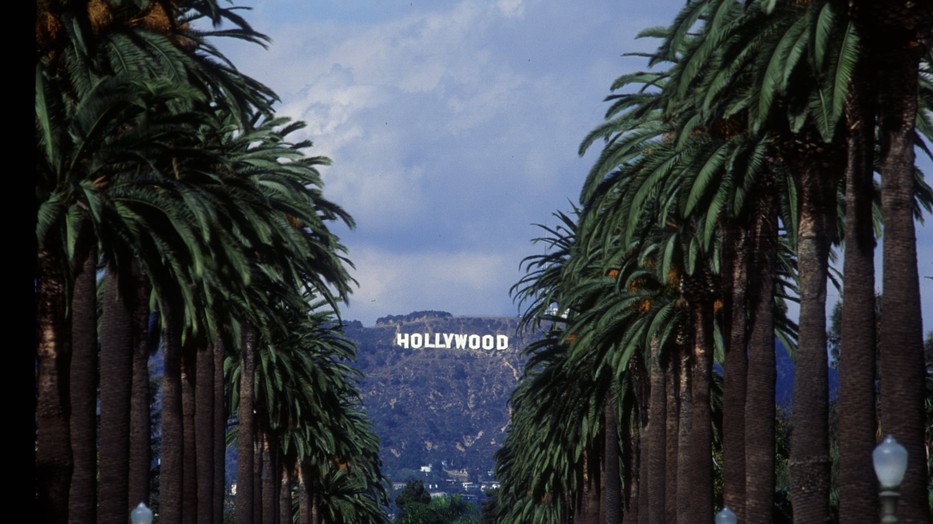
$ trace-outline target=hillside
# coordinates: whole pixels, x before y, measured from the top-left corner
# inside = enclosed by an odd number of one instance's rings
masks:
[[[357,368],[365,374],[360,386],[364,402],[382,443],[382,457],[386,473],[395,480],[402,480],[430,464],[441,479],[448,476],[439,470],[466,470],[470,481],[487,480],[494,463],[493,455],[500,446],[509,420],[508,399],[521,376],[523,365],[520,351],[529,341],[516,336],[518,318],[456,317],[444,312],[416,312],[411,314],[379,318],[375,327],[364,327],[358,321],[345,324],[345,333],[358,347]],[[508,349],[469,349],[469,344],[463,344],[464,349],[456,349],[455,335],[476,335],[473,342],[508,339]],[[408,348],[395,345],[396,332],[413,341]],[[442,347],[423,348],[431,338]],[[451,343],[444,347],[444,333]]]

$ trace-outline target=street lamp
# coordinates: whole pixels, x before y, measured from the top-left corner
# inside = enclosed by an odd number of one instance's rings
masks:
[[[716,515],[715,520],[715,524],[737,524],[737,515],[726,506]]]
[[[903,479],[907,466],[907,450],[895,440],[893,436],[889,435],[874,449],[872,456],[874,468],[881,488],[880,495],[882,506],[882,524],[894,524],[898,522],[896,515],[896,507],[899,496],[898,489]]]
[[[153,519],[153,512],[142,502],[135,508],[131,511],[130,516],[132,524],[151,524]]]

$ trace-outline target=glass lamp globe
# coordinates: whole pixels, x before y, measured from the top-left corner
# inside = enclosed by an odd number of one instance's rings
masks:
[[[902,482],[907,466],[907,458],[908,454],[905,448],[896,441],[893,436],[889,435],[885,437],[882,443],[875,447],[872,455],[874,468],[881,487],[887,489],[897,488]]]
[[[727,507],[724,507],[716,516],[715,520],[715,524],[737,524],[737,517],[735,513]]]
[[[134,509],[133,509],[130,515],[132,524],[151,524],[153,519],[153,512],[142,502]]]

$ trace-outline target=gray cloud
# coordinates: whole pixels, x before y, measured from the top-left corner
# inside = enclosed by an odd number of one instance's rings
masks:
[[[516,310],[506,291],[517,280],[519,260],[536,249],[529,240],[539,233],[531,224],[549,222],[552,210],[567,210],[576,197],[594,155],[581,159],[576,154],[580,139],[600,122],[607,106],[602,101],[616,76],[645,66],[641,59],[622,57],[622,53],[651,50],[654,42],[634,39],[639,29],[668,23],[684,2],[676,0],[634,4],[608,0],[569,2],[522,0],[428,2],[407,0],[365,1],[264,0],[245,16],[258,29],[274,39],[268,52],[254,46],[230,46],[228,54],[238,66],[274,88],[284,98],[279,113],[308,122],[306,136],[315,142],[314,153],[330,156],[335,165],[324,170],[327,196],[345,207],[359,223],[357,231],[343,232],[360,286],[344,316],[372,323],[377,317],[417,309],[444,309],[456,314],[511,314]],[[922,253],[929,255],[933,234],[929,227],[920,231]],[[924,299],[930,303],[933,289],[924,287]],[[928,305],[925,325],[933,326]]]

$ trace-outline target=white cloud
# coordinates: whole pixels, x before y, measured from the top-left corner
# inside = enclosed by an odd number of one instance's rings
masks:
[[[362,320],[365,325],[372,325],[376,318],[390,314],[401,314],[416,310],[435,309],[448,311],[456,315],[512,315],[517,311],[508,297],[508,289],[517,279],[517,272],[520,255],[514,252],[492,252],[488,253],[427,251],[402,253],[389,250],[362,247],[353,252],[356,269],[353,273],[360,287],[352,296],[345,318]]]
[[[663,0],[642,5],[637,10],[613,0],[589,0],[574,3],[533,0],[462,0],[445,2],[333,0],[263,0],[246,17],[258,29],[274,38],[269,51],[233,46],[228,54],[238,66],[275,89],[285,99],[279,113],[307,121],[306,137],[315,142],[313,153],[331,156],[335,165],[324,170],[327,197],[345,207],[356,219],[360,228],[344,235],[361,284],[347,316],[364,320],[417,309],[444,309],[456,314],[515,311],[506,292],[518,276],[518,260],[536,250],[528,240],[538,233],[528,224],[549,222],[552,210],[568,210],[599,147],[581,161],[575,153],[582,137],[602,120],[609,86],[618,75],[645,66],[641,58],[622,57],[622,53],[652,49],[654,41],[633,39],[642,28],[668,23],[683,5],[682,0]],[[921,276],[932,274],[933,226],[918,230]],[[933,281],[922,279],[926,329],[933,327]]]

